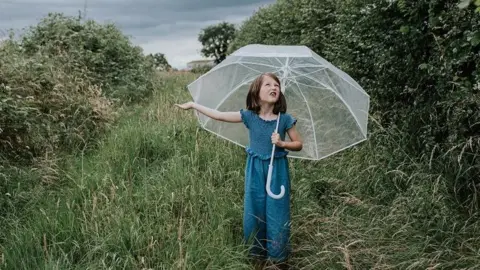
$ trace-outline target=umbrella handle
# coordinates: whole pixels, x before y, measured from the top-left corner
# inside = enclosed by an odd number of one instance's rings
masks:
[[[283,185],[279,188],[281,188],[281,190],[280,194],[277,195],[273,194],[270,188],[272,175],[273,167],[273,165],[269,165],[268,176],[267,178],[266,189],[269,196],[275,199],[279,199],[283,197],[285,193],[285,189]]]
[[[275,145],[273,145],[272,150],[272,152],[269,167],[267,178],[266,188],[267,194],[271,197],[275,199],[279,199],[283,197],[285,193],[285,188],[282,184],[280,194],[277,195],[273,194],[270,188],[272,175],[273,169],[273,161],[274,157]],[[277,119],[277,122],[275,132],[278,132],[278,129],[280,117],[280,112]]]

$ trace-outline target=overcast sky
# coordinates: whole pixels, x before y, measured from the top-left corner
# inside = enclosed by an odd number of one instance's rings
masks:
[[[184,68],[187,62],[203,58],[200,54],[201,46],[197,39],[201,28],[224,21],[239,24],[253,14],[258,8],[275,2],[275,0],[129,0],[87,0],[87,18],[102,22],[115,22],[123,32],[131,37],[132,42],[141,46],[147,54],[161,52],[165,54],[169,63],[176,68]],[[5,35],[7,29],[19,29],[35,24],[50,12],[61,12],[67,15],[76,16],[84,9],[85,0],[0,0],[0,38]]]

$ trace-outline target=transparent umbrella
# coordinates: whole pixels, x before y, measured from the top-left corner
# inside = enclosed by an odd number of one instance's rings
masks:
[[[233,111],[245,108],[245,102],[250,83],[262,73],[271,72],[277,75],[281,79],[282,90],[287,102],[288,112],[298,120],[296,126],[303,139],[303,147],[301,151],[289,153],[289,157],[316,160],[322,159],[366,140],[369,104],[369,96],[356,81],[347,74],[336,67],[305,46],[267,45],[252,44],[242,47],[230,55],[222,62],[187,86],[194,101],[202,105],[222,111]],[[231,142],[244,147],[248,144],[248,131],[241,125],[212,120],[203,114],[197,114],[200,123],[203,128]],[[269,196],[276,198],[282,198],[284,188],[279,195],[273,194],[270,189],[271,177],[268,177],[266,186]],[[273,144],[272,152],[276,149]]]

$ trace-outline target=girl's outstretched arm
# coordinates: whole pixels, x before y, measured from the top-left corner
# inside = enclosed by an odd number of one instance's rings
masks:
[[[176,106],[185,110],[192,109],[192,108],[209,117],[215,120],[227,122],[236,123],[242,122],[241,115],[239,111],[237,113],[236,111],[232,112],[222,112],[204,106],[193,102],[186,102],[188,103],[180,104],[175,104]]]

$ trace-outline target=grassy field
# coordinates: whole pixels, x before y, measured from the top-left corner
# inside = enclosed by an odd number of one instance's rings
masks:
[[[2,200],[9,212],[1,215],[0,250],[0,269],[252,269],[245,257],[246,249],[242,244],[242,203],[245,154],[242,149],[198,128],[194,114],[174,109],[173,103],[191,100],[184,86],[195,79],[195,74],[162,75],[163,83],[148,106],[139,106],[123,113],[121,119],[93,153],[66,158],[59,162],[44,165],[42,178],[35,177],[36,172],[17,172],[11,182],[8,192]],[[294,252],[290,263],[297,269],[480,269],[480,221],[475,217],[464,216],[451,207],[452,203],[441,174],[429,171],[428,160],[416,160],[399,150],[404,137],[393,130],[384,130],[372,120],[372,132],[368,141],[354,148],[319,162],[292,160],[292,241]]]

